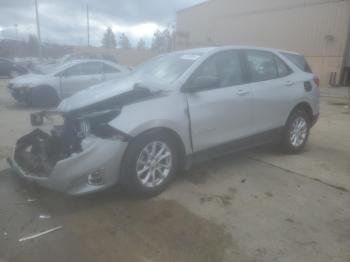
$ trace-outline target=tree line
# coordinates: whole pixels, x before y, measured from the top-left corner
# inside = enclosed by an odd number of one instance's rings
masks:
[[[150,49],[155,52],[162,53],[171,51],[173,48],[173,34],[167,29],[162,31],[158,30],[154,33]],[[125,33],[121,33],[117,41],[117,39],[115,34],[109,26],[105,32],[102,39],[102,47],[109,48],[116,48],[129,49],[133,48],[131,43],[128,37]],[[147,49],[146,43],[144,39],[140,39],[136,45],[136,49],[143,50]]]
[[[161,53],[170,52],[173,48],[173,34],[168,30],[162,30],[164,31],[157,30],[154,34],[149,47],[144,39],[140,39],[134,47],[125,33],[121,33],[117,38],[115,34],[109,26],[102,36],[101,46],[107,48],[137,49],[140,50],[151,50],[156,53]],[[18,40],[4,39],[0,40],[0,57],[6,57],[10,58],[15,57],[38,57],[38,50],[39,42],[36,36],[31,33],[26,40],[16,41]],[[71,46],[48,43],[43,43],[42,48],[43,56],[46,57],[57,58],[73,51],[73,47]]]

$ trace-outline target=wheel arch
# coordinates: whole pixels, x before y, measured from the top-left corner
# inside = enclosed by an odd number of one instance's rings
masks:
[[[292,114],[299,110],[301,110],[305,112],[309,117],[310,123],[311,125],[314,121],[314,117],[312,108],[310,104],[306,102],[302,102],[298,104],[297,104],[290,113],[286,121],[285,122],[285,126],[288,122],[288,121]]]
[[[31,103],[32,101],[32,95],[36,92],[40,91],[41,89],[50,90],[54,92],[56,96],[58,103],[61,99],[59,92],[51,85],[49,84],[41,84],[39,85],[38,85],[34,87],[30,90],[30,94],[29,98]]]
[[[179,159],[179,169],[183,169],[186,163],[186,151],[184,142],[179,134],[174,130],[168,127],[153,127],[138,134],[135,137],[131,138],[132,140],[149,133],[164,133],[169,135],[170,137],[175,143]]]

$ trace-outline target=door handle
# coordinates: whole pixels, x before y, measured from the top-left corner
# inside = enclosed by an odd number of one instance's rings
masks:
[[[237,93],[237,95],[242,96],[248,95],[250,92],[246,90],[239,90]]]
[[[295,83],[292,81],[286,81],[286,85],[289,86],[293,86]]]

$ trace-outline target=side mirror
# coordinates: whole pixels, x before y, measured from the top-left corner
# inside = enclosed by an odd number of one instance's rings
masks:
[[[191,93],[198,92],[196,91],[206,90],[214,88],[218,88],[220,85],[220,80],[218,77],[212,76],[200,76],[198,77],[197,77],[191,81],[191,79],[189,82],[184,88],[185,91]]]

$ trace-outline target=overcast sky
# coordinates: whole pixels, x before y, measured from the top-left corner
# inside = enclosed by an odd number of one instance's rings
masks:
[[[91,41],[93,45],[100,45],[103,33],[107,26],[111,26],[115,33],[125,32],[134,44],[139,38],[143,38],[148,42],[156,29],[165,29],[169,24],[175,24],[176,15],[176,11],[205,1],[206,0],[38,0],[42,39],[45,42],[81,45],[86,44],[86,6],[88,3],[90,10],[90,31]],[[36,34],[35,13],[34,0],[0,0],[0,38],[15,38],[16,36],[14,24],[18,24],[18,37],[26,39],[29,33]]]

